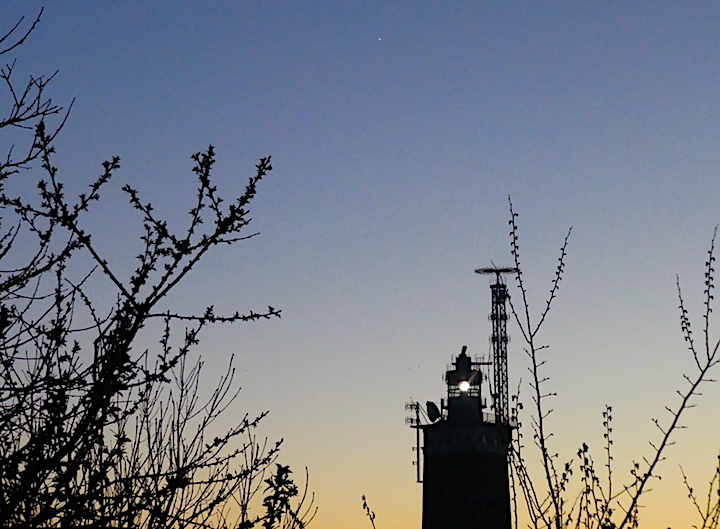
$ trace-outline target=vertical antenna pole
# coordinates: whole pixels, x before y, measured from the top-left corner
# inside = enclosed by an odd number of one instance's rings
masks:
[[[416,466],[416,479],[418,483],[422,483],[420,447],[420,432],[421,428],[420,413],[420,403],[412,401],[405,404],[405,410],[410,412],[412,414],[405,417],[405,422],[412,428],[416,428],[416,443],[413,449],[416,454],[415,460],[412,465]]]
[[[416,417],[416,463],[417,475],[416,477],[417,483],[422,483],[421,474],[421,468],[420,445],[420,409],[419,403],[416,403],[415,409]]]

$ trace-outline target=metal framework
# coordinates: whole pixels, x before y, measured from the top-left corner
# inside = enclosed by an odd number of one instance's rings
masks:
[[[481,274],[496,274],[496,283],[491,285],[492,303],[491,321],[492,325],[492,334],[491,339],[493,354],[493,378],[494,386],[492,390],[492,395],[497,423],[508,425],[510,421],[509,412],[509,399],[507,353],[507,346],[508,342],[506,301],[508,297],[506,285],[502,281],[502,274],[517,273],[517,268],[494,268],[479,268],[475,272]]]

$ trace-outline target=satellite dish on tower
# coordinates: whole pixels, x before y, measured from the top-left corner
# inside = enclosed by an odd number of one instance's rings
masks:
[[[431,422],[435,422],[441,418],[441,413],[439,409],[435,403],[428,400],[426,404],[428,417]]]

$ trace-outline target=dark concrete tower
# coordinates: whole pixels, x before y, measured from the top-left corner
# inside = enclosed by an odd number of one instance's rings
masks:
[[[415,412],[415,418],[409,418],[409,423],[423,433],[422,472],[418,466],[418,479],[422,473],[423,493],[423,514],[422,529],[511,529],[508,454],[511,432],[508,404],[507,377],[506,288],[500,276],[516,269],[479,269],[477,273],[496,274],[496,283],[491,285],[493,330],[491,341],[493,351],[492,376],[485,382],[481,366],[489,363],[475,361],[469,357],[465,345],[446,373],[447,401],[439,407],[428,401],[426,425],[420,420],[421,408],[418,403],[411,403],[408,408]],[[482,387],[489,387],[492,400],[492,413],[486,413],[482,393]],[[420,447],[418,446],[418,465],[420,465]]]
[[[423,432],[423,516],[422,529],[511,529],[510,511],[508,464],[507,454],[510,437],[510,425],[495,422],[495,415],[484,413],[481,395],[482,374],[479,363],[472,361],[463,346],[462,352],[456,358],[452,369],[446,372],[447,394],[446,414],[435,422],[419,426]]]

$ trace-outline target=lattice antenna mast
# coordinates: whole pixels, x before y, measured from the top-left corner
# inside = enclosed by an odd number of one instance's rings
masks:
[[[506,286],[502,280],[502,274],[516,273],[518,268],[493,268],[479,268],[475,272],[481,274],[496,274],[496,283],[491,285],[492,303],[491,319],[492,323],[492,334],[491,339],[493,354],[493,378],[494,386],[492,395],[497,423],[509,424],[509,398],[507,352],[508,337],[507,332],[507,319],[506,302],[508,295]]]

